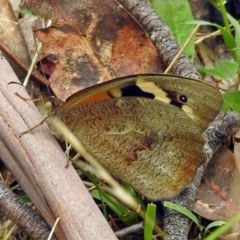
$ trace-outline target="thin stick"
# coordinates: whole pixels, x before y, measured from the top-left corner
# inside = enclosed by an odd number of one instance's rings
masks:
[[[199,28],[200,26],[200,24],[196,25],[196,26],[191,34],[187,40],[178,53],[174,58],[168,67],[165,71],[164,74],[170,73],[169,72],[177,60],[185,49],[186,47],[189,43]]]
[[[60,217],[58,217],[55,222],[52,229],[51,230],[51,231],[47,240],[51,240],[52,237],[54,233],[55,228],[56,230],[57,225],[60,220]]]
[[[42,43],[39,43],[38,47],[31,64],[27,74],[24,80],[23,84],[25,87],[28,83],[30,77],[32,73],[35,66],[35,64],[38,58],[40,50],[42,49]],[[49,20],[46,25],[46,27],[49,27],[51,25],[51,21]]]
[[[0,49],[4,54],[5,55],[9,58],[14,62],[16,63],[16,65],[20,67],[23,71],[28,72],[28,66],[27,66],[19,60],[19,58],[14,55],[9,49],[7,46],[5,46],[1,41],[0,43]],[[34,70],[33,72],[32,70],[31,76],[32,76],[38,80],[40,82],[47,86],[51,85],[50,84],[49,81],[38,72],[39,71]]]

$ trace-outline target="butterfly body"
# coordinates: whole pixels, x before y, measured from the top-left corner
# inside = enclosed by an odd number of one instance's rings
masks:
[[[69,99],[56,113],[80,140],[89,153],[93,156],[112,174],[133,186],[136,190],[152,200],[172,198],[192,181],[197,169],[205,160],[203,148],[205,142],[202,136],[208,125],[215,117],[220,110],[222,99],[218,91],[213,87],[201,81],[163,75],[139,75],[110,81],[81,91]],[[201,91],[208,91],[202,96]]]

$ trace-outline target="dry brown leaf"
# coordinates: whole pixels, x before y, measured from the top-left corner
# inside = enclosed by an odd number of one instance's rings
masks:
[[[240,213],[240,173],[235,160],[233,153],[225,146],[216,153],[207,167],[203,179],[202,183],[198,189],[198,191],[195,203],[193,207],[193,211],[205,218],[212,220],[227,220],[237,213]]]
[[[9,1],[3,0],[5,1],[0,1],[0,14],[1,18],[0,31],[1,32],[0,37],[0,42],[10,50],[13,55],[18,56],[18,57],[21,61],[23,63],[27,66],[29,66],[31,61],[28,51],[27,45],[23,36],[22,31],[18,22],[18,20],[15,15],[11,5]],[[9,61],[14,70],[20,78],[21,78],[25,77],[25,73],[21,70],[17,64],[10,60]]]
[[[28,0],[27,2],[32,12],[52,20],[53,26],[49,28],[35,31],[35,35],[40,39],[44,46],[43,51],[45,56],[50,55],[56,59],[56,69],[50,79],[52,88],[58,98],[64,100],[75,92],[91,85],[117,77],[133,74],[145,73],[149,72],[154,73],[159,73],[163,72],[163,64],[159,55],[149,38],[145,32],[136,21],[121,5],[114,1],[108,1],[104,0],[94,1],[90,0],[79,3],[79,1],[44,1]]]

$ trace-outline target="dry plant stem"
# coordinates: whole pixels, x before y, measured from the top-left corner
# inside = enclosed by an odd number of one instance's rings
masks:
[[[50,233],[50,229],[43,219],[34,211],[26,204],[23,202],[2,183],[0,181],[0,211],[3,212],[6,217],[16,224],[28,234],[28,235],[36,240],[43,240],[47,239]],[[57,239],[54,235],[51,239],[55,240]]]
[[[170,64],[179,51],[180,49],[168,27],[167,27],[165,23],[151,7],[142,0],[118,0],[118,2],[124,6],[139,22],[149,35],[153,43],[158,50],[166,66]],[[173,66],[173,70],[174,74],[182,76],[200,79],[201,77],[192,64],[191,64],[186,56],[182,54],[178,59]]]
[[[37,47],[37,50],[34,56],[28,71],[23,83],[24,86],[28,86],[27,85],[29,81],[29,79],[32,74],[34,68],[36,64],[38,57],[39,59],[39,54],[42,48],[42,43],[39,43]],[[49,20],[45,25],[45,19],[43,19],[43,27],[46,28],[44,27],[49,27],[51,25],[51,21]]]
[[[8,47],[4,45],[4,44],[0,42],[0,49],[4,54],[6,56],[10,59],[18,66],[24,71],[27,73],[28,72],[28,68],[24,63],[20,61],[20,59],[14,55],[12,53],[8,48]],[[49,86],[50,84],[48,80],[41,75],[38,71],[34,70],[31,74],[32,78],[33,77],[41,83],[45,85],[45,86]]]
[[[185,49],[188,45],[192,38],[194,37],[200,26],[199,24],[197,25],[196,26],[191,34],[188,38],[186,42],[184,44],[180,50],[174,58],[170,64],[164,72],[164,74],[168,74],[172,68],[172,67],[181,55]]]
[[[32,61],[26,76],[23,83],[24,86],[27,86],[30,77],[37,62],[37,60],[39,56],[39,52],[40,52],[42,48],[42,44],[40,42],[37,48],[37,52],[36,52],[34,57]]]
[[[53,235],[54,235],[54,230],[55,232],[56,227],[58,224],[60,220],[60,218],[57,218],[52,228],[47,240],[51,240]]]
[[[21,171],[21,176],[15,172],[17,180],[21,182],[21,186],[30,198],[42,216],[49,226],[53,226],[56,218],[60,217],[61,219],[56,229],[55,234],[59,240],[81,239],[85,240],[98,239],[116,239],[116,237],[91,197],[72,166],[65,169],[66,157],[62,150],[45,123],[32,131],[32,132],[19,137],[20,133],[34,126],[40,122],[42,118],[34,105],[31,101],[24,101],[16,96],[14,92],[18,92],[23,97],[29,98],[24,88],[20,87],[16,84],[7,84],[12,81],[19,82],[5,58],[0,57],[0,91],[1,95],[0,114],[0,138],[12,156],[12,160],[8,167],[10,171],[14,172],[15,167]],[[21,180],[26,178],[26,182]]]

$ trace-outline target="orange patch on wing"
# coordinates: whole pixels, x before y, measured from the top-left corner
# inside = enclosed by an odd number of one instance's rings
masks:
[[[98,102],[110,99],[111,98],[112,98],[107,92],[103,92],[105,93],[102,93],[95,95],[90,98],[85,100],[86,101],[81,102],[81,104],[86,104],[96,102]]]

